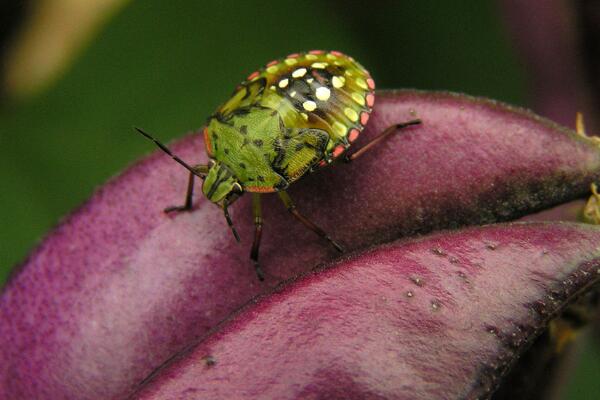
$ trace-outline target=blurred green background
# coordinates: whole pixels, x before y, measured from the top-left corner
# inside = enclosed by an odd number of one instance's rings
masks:
[[[61,217],[80,204],[102,183],[154,148],[131,130],[133,125],[143,126],[166,141],[200,127],[206,118],[247,74],[268,61],[296,51],[315,49],[336,49],[352,55],[371,71],[379,88],[409,87],[458,91],[497,99],[519,105],[527,105],[525,73],[511,47],[495,1],[450,2],[434,1],[285,1],[145,0],[129,2],[110,18],[59,77],[34,96],[16,97],[5,94],[0,109],[0,286],[11,270]],[[569,399],[585,399],[600,391],[600,365],[597,347],[585,352],[583,363],[569,390]]]

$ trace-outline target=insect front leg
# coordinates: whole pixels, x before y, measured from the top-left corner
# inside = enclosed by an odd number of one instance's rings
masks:
[[[279,191],[278,194],[281,199],[288,210],[293,216],[301,222],[309,229],[316,233],[317,235],[326,240],[337,250],[340,252],[344,251],[342,247],[337,243],[324,231],[319,227],[312,222],[303,215],[297,211],[296,207],[293,201],[286,191]]]
[[[194,179],[195,175],[190,172],[188,182],[187,190],[185,200],[183,206],[170,206],[165,208],[164,211],[166,213],[177,211],[177,212],[182,211],[187,211],[191,210],[192,206],[193,195],[194,185]]]
[[[196,172],[190,172],[188,180],[188,184],[185,198],[184,205],[180,206],[171,206],[164,209],[165,213],[185,211],[189,211],[192,209],[193,195],[194,188],[195,178],[198,174],[206,174],[208,171],[208,166],[199,164],[191,168]]]
[[[419,119],[415,119],[403,123],[395,124],[387,128],[380,134],[371,140],[361,148],[355,152],[349,155],[346,155],[345,160],[347,162],[353,161],[369,150],[374,146],[398,130],[411,126],[420,124],[423,122]]]
[[[251,251],[250,257],[254,265],[255,270],[259,280],[264,281],[264,274],[261,268],[258,260],[259,254],[259,250],[262,233],[262,215],[260,194],[256,193],[252,193],[252,200],[253,214],[255,227],[254,238]]]
[[[194,185],[194,175],[204,179],[209,170],[209,166],[200,164],[193,166],[191,166],[174,154],[168,147],[148,133],[141,129],[136,127],[135,129],[142,135],[151,141],[164,152],[188,170],[190,171],[186,196],[185,201],[183,206],[173,206],[165,208],[163,212],[168,213],[174,211],[188,211],[192,209],[192,201]]]

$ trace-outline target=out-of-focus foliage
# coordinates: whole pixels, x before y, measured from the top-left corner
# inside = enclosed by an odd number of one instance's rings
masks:
[[[55,0],[38,0],[30,4],[27,18],[17,20],[19,26],[17,37],[9,43],[4,64],[5,70],[1,81],[10,97],[25,97],[34,95],[41,91],[57,77],[72,61],[89,41],[94,38],[97,31],[127,0],[97,0],[91,1]],[[24,2],[13,2],[13,8],[25,10]]]

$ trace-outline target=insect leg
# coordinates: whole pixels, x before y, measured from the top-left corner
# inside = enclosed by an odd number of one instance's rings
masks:
[[[262,215],[260,194],[256,193],[252,193],[252,202],[254,221],[255,227],[254,238],[251,251],[250,257],[254,265],[255,270],[259,280],[264,281],[264,274],[262,270],[258,261],[260,244],[262,233]]]
[[[177,211],[177,212],[182,211],[187,211],[191,210],[192,206],[192,202],[194,186],[194,174],[190,172],[188,182],[187,190],[185,200],[183,206],[170,206],[165,208],[164,211],[166,213]]]
[[[395,124],[387,128],[380,134],[374,138],[357,151],[345,157],[345,161],[349,162],[354,160],[366,152],[370,149],[375,145],[389,136],[394,133],[399,129],[405,128],[413,125],[417,125],[422,123],[422,121],[418,119],[414,119],[403,123]]]
[[[209,170],[208,165],[198,164],[200,165],[190,166],[173,153],[171,151],[168,147],[141,129],[136,127],[136,130],[145,137],[156,144],[160,149],[180,164],[190,171],[186,196],[184,206],[171,206],[164,209],[165,213],[176,211],[187,211],[191,210],[194,184],[194,175],[204,179]]]
[[[237,242],[240,242],[240,238],[238,233],[234,226],[229,213],[228,211],[229,201],[227,197],[223,200],[223,209],[225,218],[228,225]]]
[[[190,172],[188,180],[188,184],[185,199],[183,206],[171,206],[164,209],[165,213],[184,211],[191,211],[192,207],[193,196],[195,177],[199,174],[207,173],[208,169],[207,165],[197,165],[191,168],[199,172],[197,174]]]
[[[296,210],[296,207],[293,201],[286,191],[279,191],[278,194],[281,199],[288,210],[292,215],[306,226],[306,227],[314,232],[322,238],[326,239],[334,248],[340,252],[344,251],[342,247],[332,239],[330,238],[328,234],[319,227],[305,217]]]

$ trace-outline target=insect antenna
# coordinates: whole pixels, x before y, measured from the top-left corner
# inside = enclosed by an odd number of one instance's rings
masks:
[[[177,162],[187,169],[192,173],[200,178],[204,179],[206,175],[199,172],[197,168],[192,167],[177,156],[173,154],[167,146],[160,142],[149,134],[144,131],[140,128],[136,127],[133,128],[138,131],[138,132],[148,139],[152,141],[163,151],[173,158]]]
[[[223,202],[223,207],[224,213],[227,223],[229,226],[237,242],[240,242],[240,238],[234,226],[228,211],[229,200],[226,197]]]

